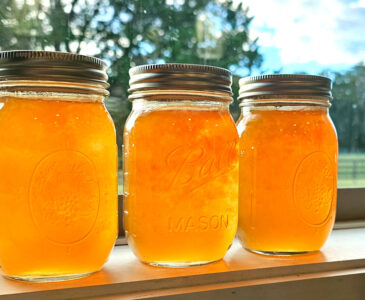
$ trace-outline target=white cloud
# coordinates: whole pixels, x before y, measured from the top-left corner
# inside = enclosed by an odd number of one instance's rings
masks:
[[[300,64],[314,62],[324,65],[343,64],[354,64],[365,60],[365,0],[357,0],[353,1],[343,0],[271,0],[267,1],[251,0],[242,0],[243,4],[249,7],[250,14],[254,17],[251,27],[253,37],[259,36],[259,45],[278,48],[281,61],[284,65],[296,63]]]
[[[365,7],[365,0],[359,0],[359,1],[354,3],[350,3],[350,7],[353,8],[360,8],[358,7],[363,8]]]

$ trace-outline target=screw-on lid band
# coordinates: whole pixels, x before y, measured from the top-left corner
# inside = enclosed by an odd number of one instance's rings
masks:
[[[289,74],[275,74],[271,75],[262,75],[243,78],[239,81],[240,88],[238,99],[244,101],[249,99],[253,101],[256,99],[269,98],[273,99],[285,96],[296,98],[306,98],[304,97],[322,99],[327,101],[332,100],[331,85],[331,81],[328,77],[310,75],[296,74],[291,75]]]
[[[158,95],[162,90],[164,95],[177,95],[183,91],[187,93],[201,92],[216,93],[222,94],[226,97],[231,97],[232,93],[231,88],[232,79],[231,72],[222,68],[212,66],[188,64],[154,64],[152,65],[144,65],[135,67],[129,70],[130,78],[130,90],[130,100],[140,98],[147,94],[151,96],[155,94]]]
[[[9,80],[56,81],[92,84],[97,84],[104,88],[110,87],[107,82],[108,78],[106,72],[107,64],[102,60],[97,58],[81,55],[63,52],[45,51],[38,51],[18,50],[16,51],[4,51],[0,52],[0,82]]]

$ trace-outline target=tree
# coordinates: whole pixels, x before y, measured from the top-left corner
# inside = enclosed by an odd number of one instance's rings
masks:
[[[338,133],[339,141],[339,146],[342,151],[356,152],[361,151],[365,151],[365,79],[365,66],[363,63],[355,66],[345,73],[335,73],[332,90],[334,98],[330,112]]]
[[[248,8],[243,8],[242,3],[235,6],[232,0],[223,1],[199,0],[157,0],[153,1],[139,0],[52,0],[48,1],[40,0],[27,1],[13,0],[2,0],[6,2],[0,7],[0,30],[2,50],[17,49],[41,49],[63,51],[95,55],[110,62],[109,75],[111,97],[107,105],[117,127],[118,145],[122,144],[122,128],[131,107],[127,101],[129,76],[128,71],[131,66],[149,63],[170,62],[208,64],[236,70],[245,70],[248,76],[254,67],[260,67],[262,59],[258,51],[257,41],[250,38],[249,27],[253,17],[248,17]],[[232,115],[237,118],[239,114],[238,102],[231,106]],[[237,97],[238,88],[237,77],[234,78],[233,91]]]

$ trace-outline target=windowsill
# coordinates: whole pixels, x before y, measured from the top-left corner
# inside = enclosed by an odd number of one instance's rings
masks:
[[[26,296],[31,299],[63,299],[87,297],[121,297],[134,298],[184,294],[209,296],[213,293],[222,297],[243,295],[247,291],[252,297],[256,295],[252,287],[259,287],[256,291],[257,295],[264,293],[265,287],[277,292],[279,285],[284,289],[280,292],[288,295],[284,288],[300,288],[304,282],[315,284],[318,280],[329,279],[340,279],[339,283],[331,282],[331,291],[335,291],[340,287],[340,283],[348,285],[346,278],[350,278],[352,283],[362,279],[362,283],[357,289],[352,286],[351,292],[364,295],[365,291],[363,283],[365,276],[365,227],[355,229],[335,229],[321,252],[294,257],[269,257],[253,254],[241,248],[238,242],[234,242],[233,246],[222,261],[208,265],[183,269],[159,268],[144,265],[137,260],[127,246],[117,246],[103,270],[85,278],[65,282],[36,284],[12,281],[4,278],[0,278],[0,298],[8,295],[15,299],[22,299]],[[305,287],[307,295],[315,290]],[[299,294],[297,299],[301,299]]]

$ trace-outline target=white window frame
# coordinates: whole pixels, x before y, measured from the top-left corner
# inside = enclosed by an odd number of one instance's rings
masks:
[[[336,223],[344,222],[365,221],[365,188],[361,188],[355,187],[357,188],[338,188],[337,200],[337,204]]]

